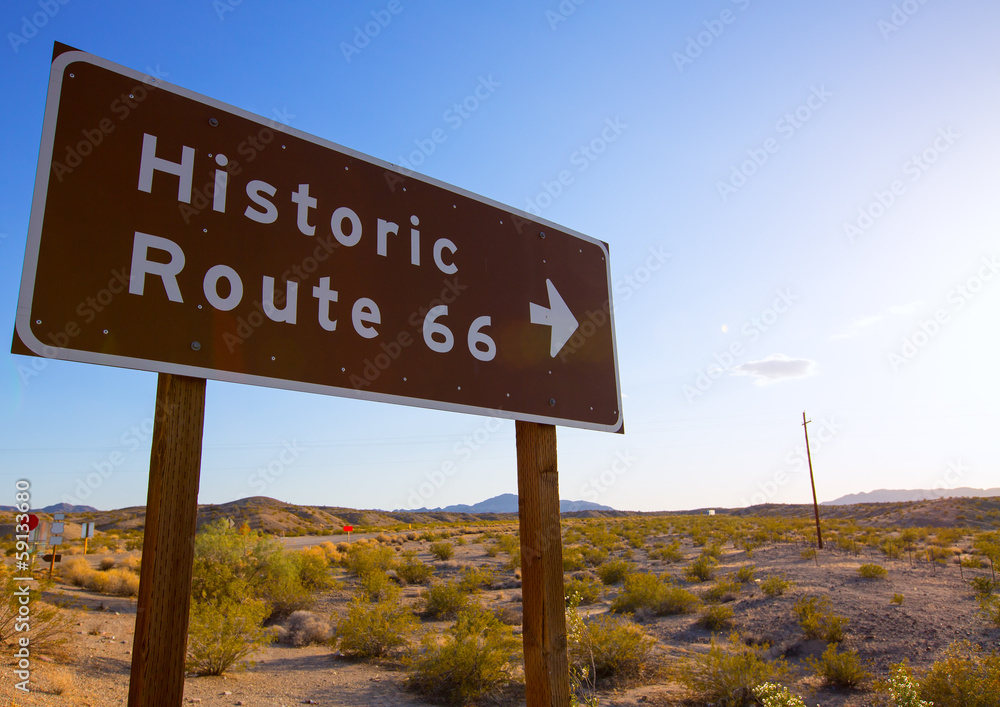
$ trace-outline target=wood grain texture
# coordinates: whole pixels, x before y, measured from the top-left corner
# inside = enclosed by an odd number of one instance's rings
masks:
[[[183,701],[184,671],[192,578],[204,415],[206,380],[161,373],[158,379],[147,501],[145,530],[128,702],[129,707],[179,707]]]
[[[565,611],[556,442],[556,429],[553,425],[516,421],[519,515],[521,550],[524,655],[527,707],[568,707],[570,700]]]

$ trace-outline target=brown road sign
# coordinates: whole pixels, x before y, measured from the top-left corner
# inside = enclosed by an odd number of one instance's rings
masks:
[[[623,430],[607,244],[513,209],[86,54],[68,49],[53,60],[13,351],[77,361],[609,431]]]

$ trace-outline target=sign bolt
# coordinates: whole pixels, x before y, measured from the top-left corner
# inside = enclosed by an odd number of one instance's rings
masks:
[[[199,341],[195,341],[191,343],[191,346],[192,350],[197,351],[201,350],[201,345]]]
[[[549,402],[550,406],[555,406],[556,402],[557,401],[553,398],[550,398]]]
[[[216,118],[212,117],[214,118],[210,118],[208,122],[211,127],[216,127],[219,125],[219,121]]]
[[[539,233],[540,238],[544,239],[546,236],[545,232],[543,231]]]

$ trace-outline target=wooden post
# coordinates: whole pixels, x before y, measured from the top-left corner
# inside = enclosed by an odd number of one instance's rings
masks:
[[[137,615],[136,619],[128,702],[129,707],[180,707],[183,699],[185,657],[190,603],[201,457],[206,380],[161,373],[158,379]]]
[[[516,421],[516,432],[523,613],[523,640],[527,707],[568,707],[570,700],[565,611],[555,425]]]
[[[818,549],[823,549],[823,542],[821,533],[820,520],[813,470],[811,462],[811,453],[809,445],[807,424],[812,421],[806,420],[806,413],[803,411],[803,425],[804,429],[808,463],[810,474],[810,478],[813,500],[817,538]]]

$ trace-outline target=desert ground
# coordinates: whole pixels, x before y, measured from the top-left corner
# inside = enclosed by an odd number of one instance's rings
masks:
[[[943,529],[874,523],[867,526],[844,517],[825,526],[825,549],[815,552],[807,517],[634,516],[563,519],[564,568],[567,587],[587,587],[593,600],[578,607],[586,622],[611,613],[637,625],[651,641],[641,672],[581,686],[582,696],[604,706],[709,704],[677,676],[713,646],[752,646],[763,660],[784,660],[788,669],[780,682],[811,705],[833,707],[890,704],[880,680],[888,676],[892,665],[905,659],[917,675],[929,669],[958,640],[993,651],[1000,643],[1000,626],[985,615],[971,581],[993,582],[992,570],[976,542],[997,527],[988,514],[978,529]],[[333,640],[297,646],[277,641],[252,653],[250,666],[215,676],[187,675],[184,702],[208,705],[422,705],[435,703],[409,689],[408,656],[421,651],[421,636],[442,636],[455,621],[426,615],[427,586],[458,581],[472,570],[483,572],[479,586],[469,591],[468,600],[491,610],[520,636],[521,590],[516,559],[510,552],[518,526],[509,519],[470,521],[408,525],[352,536],[354,548],[389,547],[393,556],[433,568],[428,582],[406,583],[391,568],[388,574],[401,591],[397,600],[420,618],[409,646],[372,660],[347,656]],[[42,593],[42,602],[59,607],[70,636],[63,650],[35,660],[31,693],[15,692],[11,665],[0,674],[2,705],[75,705],[95,707],[126,704],[136,597],[111,595],[75,584],[57,571],[55,582]],[[833,687],[815,669],[829,641],[807,636],[795,610],[803,597],[826,598],[831,613],[846,620],[838,651],[854,651],[869,677],[853,688]],[[624,575],[653,573],[664,585],[686,589],[698,600],[688,613],[663,613],[646,606],[630,607],[622,600],[629,584],[610,571],[616,562]],[[343,562],[331,561],[328,570],[332,586],[310,597],[308,612],[335,629],[351,598],[359,592],[360,580]],[[283,538],[289,552],[328,547],[332,557],[345,558],[351,550],[344,535],[297,535]],[[86,560],[95,567],[137,566],[139,553],[120,544],[111,552],[107,543]],[[472,704],[521,704],[524,698],[515,661],[512,683]],[[711,577],[702,582],[692,576],[691,566],[706,555]],[[710,629],[703,615],[720,606],[724,625]],[[865,564],[884,568],[885,577],[863,578],[857,571]],[[762,590],[769,577],[789,580],[782,593]],[[450,545],[454,556],[440,560],[440,545]],[[269,622],[280,628],[282,617]]]

